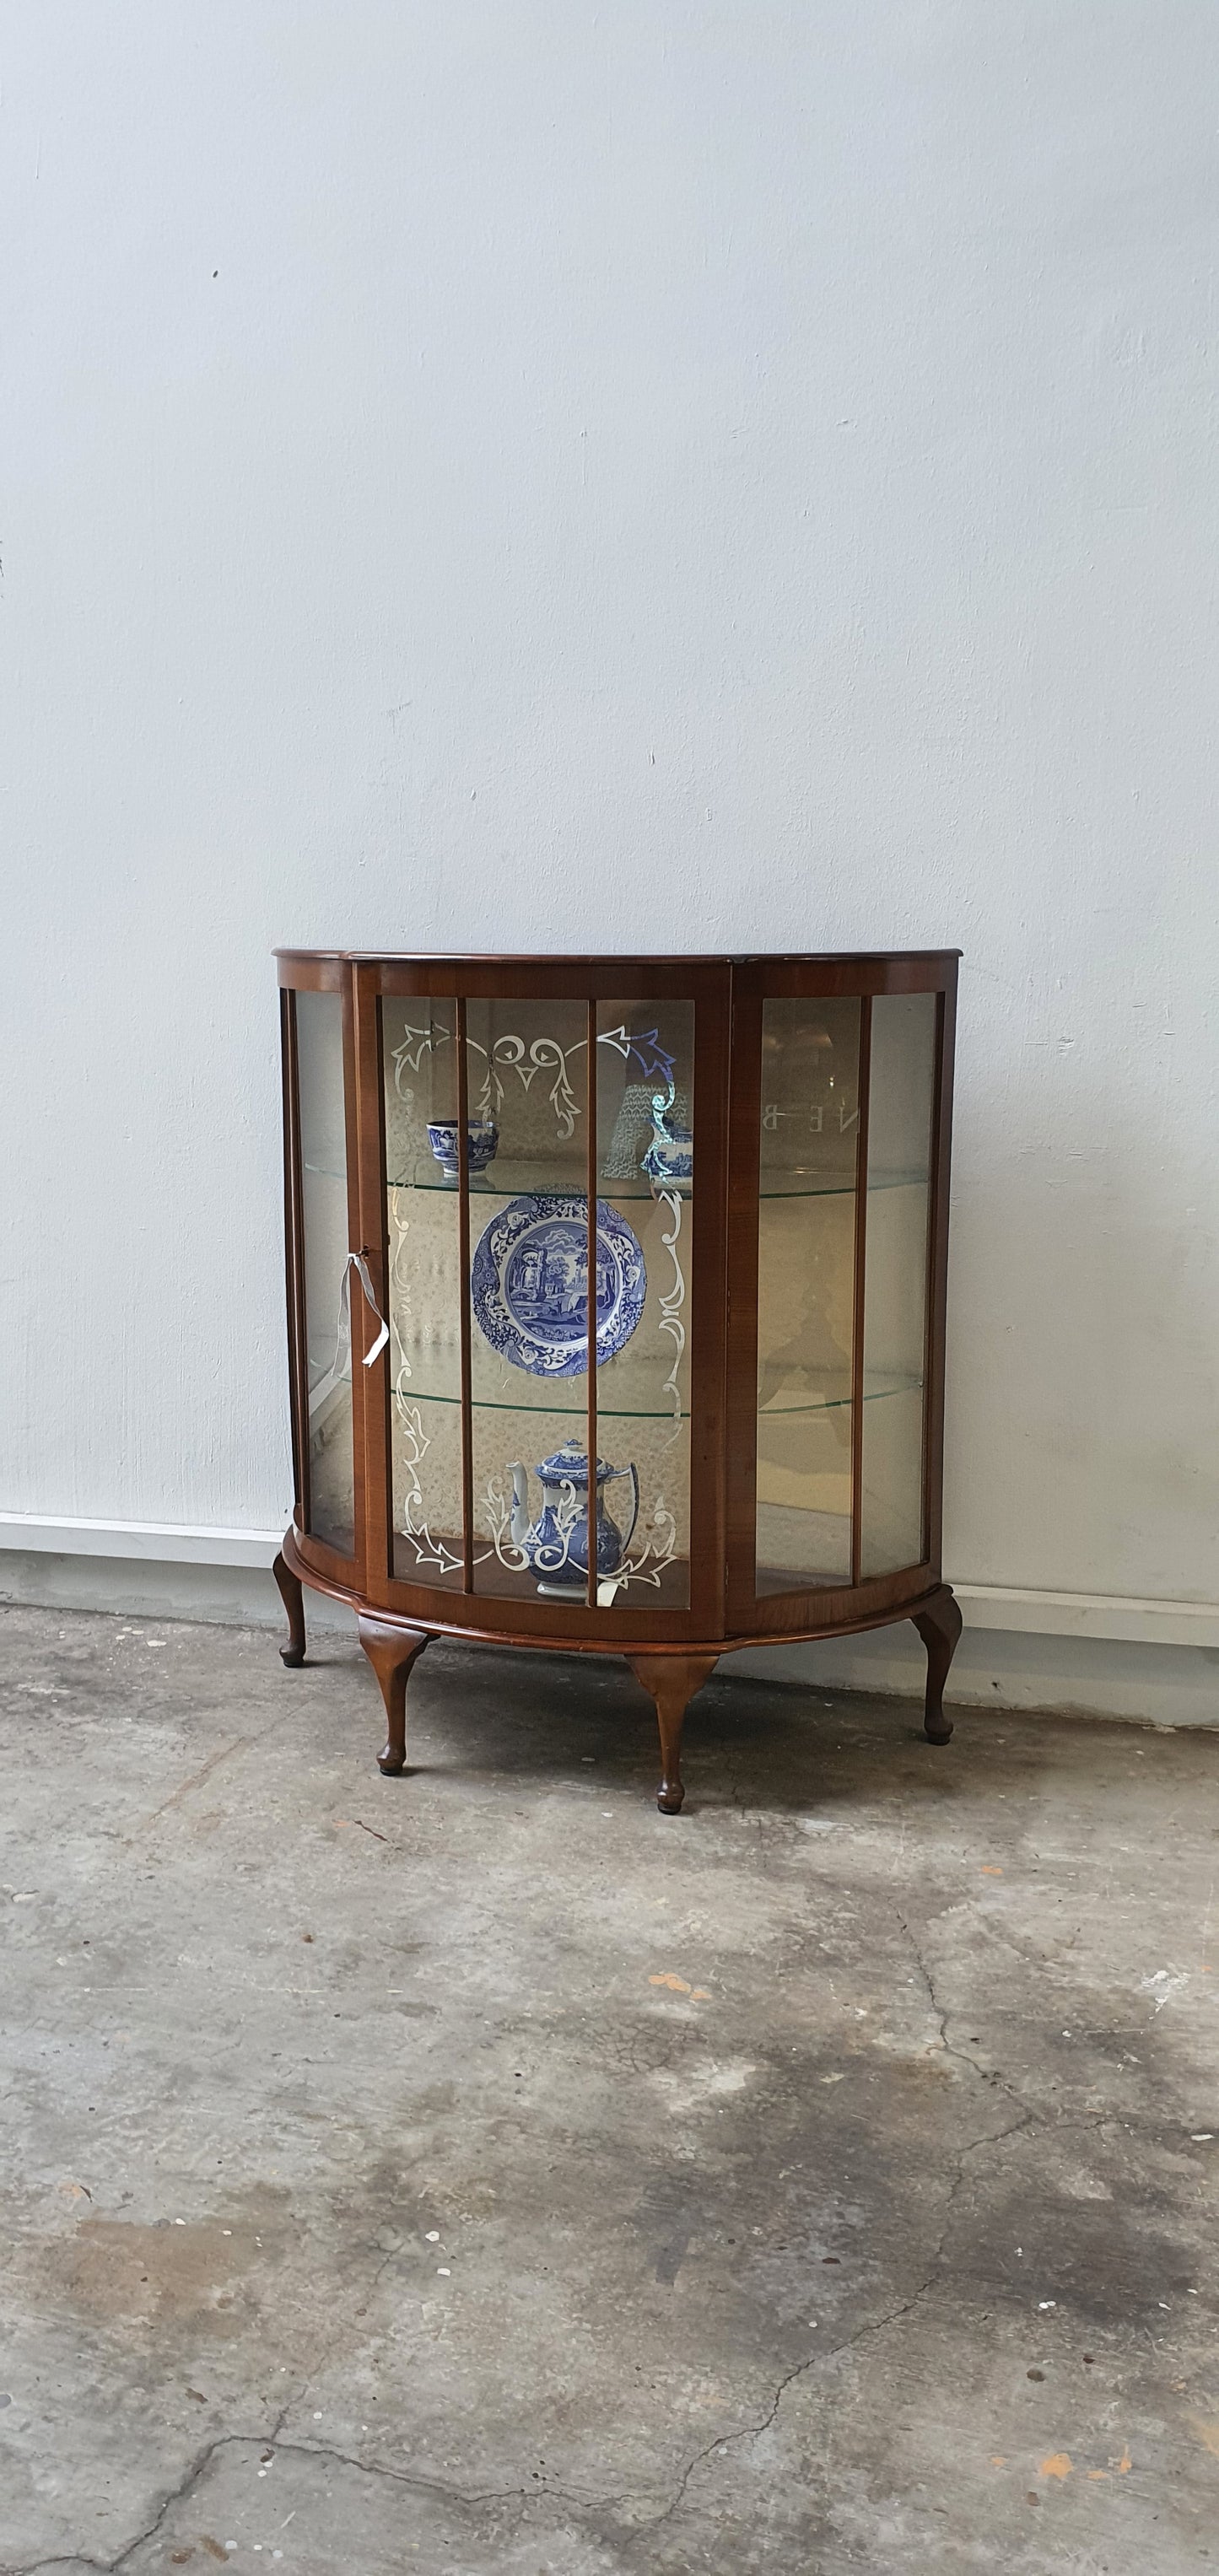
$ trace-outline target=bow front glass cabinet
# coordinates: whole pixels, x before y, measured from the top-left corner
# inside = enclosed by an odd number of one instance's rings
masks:
[[[722,1652],[744,1644],[825,1637],[911,1617],[928,1647],[927,1735],[945,1742],[942,1690],[961,1621],[939,1569],[944,1327],[956,952],[842,957],[503,959],[281,951],[287,1262],[295,1510],[276,1571],[290,1623],[287,1663],[304,1660],[303,1583],[350,1603],[387,1707],[386,1772],[404,1769],[406,1674],[428,1639],[441,1634],[624,1657],[658,1708],[664,1811],[681,1806],[680,1737],[686,1707]]]

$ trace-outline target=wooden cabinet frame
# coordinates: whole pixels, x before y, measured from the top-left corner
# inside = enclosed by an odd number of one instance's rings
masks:
[[[961,1619],[940,1570],[948,1198],[957,951],[894,955],[709,958],[469,958],[278,951],[283,1043],[286,1251],[295,1513],[276,1571],[292,1626],[286,1661],[304,1658],[303,1583],[351,1603],[383,1690],[390,1732],[381,1767],[403,1768],[405,1673],[424,1642],[439,1634],[627,1657],[658,1704],[663,1756],[662,1806],[672,1813],[681,1803],[679,1748],[683,1707],[722,1652],[750,1644],[822,1638],[912,1617],[928,1648],[927,1734],[946,1741],[941,1695]],[[690,1291],[690,1510],[688,1606],[598,1605],[592,1572],[585,1602],[501,1597],[472,1588],[471,1551],[469,1293],[462,1297],[465,1589],[404,1582],[393,1570],[390,1348],[364,1367],[379,1330],[377,1315],[349,1272],[356,1547],[349,1558],[311,1532],[304,1301],[304,1228],[295,996],[317,990],[341,995],[349,1250],[362,1259],[381,1318],[390,1314],[381,1011],[390,998],[458,999],[461,1276],[468,1292],[470,1258],[464,1014],[478,1000],[559,1000],[589,1009],[588,1193],[591,1250],[597,1188],[595,1007],[618,997],[691,1002],[694,1014],[693,1122],[695,1142]],[[757,1596],[755,1574],[761,1025],[767,999],[859,1000],[861,1030],[853,1363],[853,1540],[849,1583]],[[937,996],[923,1377],[922,1545],[917,1564],[872,1578],[860,1578],[862,1388],[870,1017],[874,998],[893,994]],[[589,1371],[589,1455],[595,1455],[596,1370]]]

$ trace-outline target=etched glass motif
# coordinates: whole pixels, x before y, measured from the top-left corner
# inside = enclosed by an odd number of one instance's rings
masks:
[[[512,998],[466,1004],[467,1086],[471,1114],[494,1117],[500,1134],[495,1160],[470,1185],[470,1352],[472,1405],[473,1581],[478,1592],[534,1599],[548,1571],[534,1565],[529,1536],[544,1508],[536,1468],[570,1441],[587,1447],[587,1099],[589,1016],[583,1001]],[[550,1496],[556,1517],[547,1542],[549,1575],[560,1578],[567,1569],[564,1536],[576,1527],[577,1503],[561,1494]],[[560,1597],[578,1602],[586,1589],[577,1579],[560,1585]]]
[[[466,1001],[470,1276],[459,1278],[457,1003],[383,1003],[393,1396],[394,1565],[400,1576],[459,1588],[463,1580],[460,1297],[469,1295],[471,1568],[475,1591],[584,1601],[588,1577],[588,1005],[580,1000]],[[599,1172],[596,1239],[595,1332],[600,1430],[594,1507],[596,1578],[603,1605],[636,1591],[675,1603],[689,1599],[689,1406],[685,1259],[692,1183],[693,1005],[613,1003],[596,1012]]]
[[[393,1573],[402,1580],[460,1591],[464,1574],[462,1479],[460,1314],[461,1283],[457,1194],[444,1169],[446,1149],[458,1132],[454,1000],[423,1003],[385,998],[382,1009],[389,1271],[391,1492]]]
[[[599,1189],[639,1242],[646,1282],[637,1329],[614,1350],[598,1335],[597,1404],[598,1448],[620,1475],[632,1469],[638,1489],[638,1511],[616,1570],[599,1585],[599,1601],[683,1607],[690,1601],[690,1426],[688,1265],[693,1218],[696,1159],[692,1119],[695,1009],[690,1002],[612,1000],[597,1007]]]

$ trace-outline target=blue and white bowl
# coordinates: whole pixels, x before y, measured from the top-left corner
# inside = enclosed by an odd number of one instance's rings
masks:
[[[457,1121],[428,1122],[427,1132],[431,1149],[446,1181],[454,1184],[459,1179],[459,1127]],[[474,1117],[467,1120],[468,1168],[471,1175],[481,1172],[495,1157],[498,1145],[498,1128],[494,1119]]]

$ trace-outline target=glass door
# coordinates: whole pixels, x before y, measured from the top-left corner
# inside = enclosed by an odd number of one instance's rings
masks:
[[[723,1235],[719,1193],[696,1206],[695,994],[647,993],[648,972],[625,966],[622,991],[598,968],[601,991],[561,991],[550,960],[547,990],[488,990],[513,974],[487,968],[477,991],[468,969],[434,967],[460,989],[419,996],[381,989],[379,1030],[387,1267],[390,1582],[436,1592],[438,1615],[461,1619],[464,1599],[479,1625],[586,1634],[610,1621],[635,1638],[697,1609],[695,1518],[714,1534],[721,1470],[711,1467],[696,1498],[692,1460],[713,1450],[722,1369]],[[715,970],[720,1011],[708,1015],[709,1133],[723,1162],[727,973]],[[699,1381],[694,1317],[697,1227],[714,1292]],[[703,1594],[722,1583],[722,1539],[702,1548]]]
[[[470,998],[465,1006],[472,1582],[474,1593],[546,1602],[570,1610],[689,1605],[689,1311],[684,1246],[692,1184],[693,1004]],[[593,1378],[590,1384],[590,1278],[594,1284]]]
[[[295,1245],[290,1266],[294,1289],[293,1354],[299,1515],[303,1532],[351,1569],[357,1554],[350,1277],[354,1169],[349,1111],[347,1007],[343,990],[297,989],[287,994],[289,1204],[295,1209]]]

